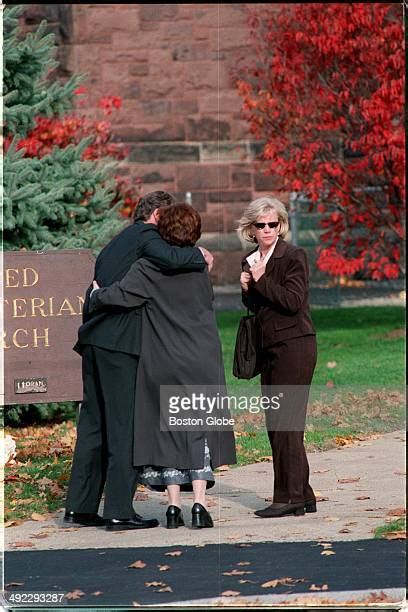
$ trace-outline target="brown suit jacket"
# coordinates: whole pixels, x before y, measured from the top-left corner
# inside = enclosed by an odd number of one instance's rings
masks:
[[[315,330],[311,319],[308,300],[309,278],[309,270],[306,253],[303,249],[290,244],[279,237],[273,253],[266,266],[265,274],[256,282],[252,281],[247,292],[243,291],[242,296],[244,304],[255,313],[261,330],[261,346],[264,350],[277,343],[287,339],[309,335],[315,335]],[[249,265],[246,259],[248,253],[242,261],[242,271],[249,271]]]

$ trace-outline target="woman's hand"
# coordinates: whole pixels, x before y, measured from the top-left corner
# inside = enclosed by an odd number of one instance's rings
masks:
[[[261,276],[265,273],[266,265],[263,261],[258,261],[260,262],[255,263],[250,269],[251,274],[254,281],[257,282]]]
[[[95,279],[93,282],[93,289],[99,289],[100,287]]]
[[[251,279],[251,274],[248,272],[242,272],[240,276],[240,283],[241,287],[244,291],[248,291],[248,286]]]

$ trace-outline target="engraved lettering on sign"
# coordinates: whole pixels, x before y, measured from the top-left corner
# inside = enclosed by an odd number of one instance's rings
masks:
[[[39,276],[37,271],[32,268],[23,268],[21,273],[19,269],[8,268],[10,269],[5,269],[5,287],[8,288],[31,287],[37,284],[39,280]]]
[[[34,377],[36,378],[18,379],[14,379],[14,388],[16,394],[33,393],[46,393],[48,387],[47,382],[47,378],[41,377]]]
[[[50,346],[49,328],[41,329],[36,328],[27,330],[28,329],[19,328],[10,334],[11,336],[11,340],[12,346],[18,349],[33,348],[49,348]],[[10,339],[7,335],[7,332],[4,332],[2,337],[1,348],[6,350],[11,348],[10,343],[9,345]]]
[[[20,344],[19,340],[18,339],[18,334],[25,334],[27,337],[28,333],[27,330],[21,329],[17,329],[14,333],[12,338],[14,346],[15,346],[18,348],[26,348],[30,345],[26,344]]]
[[[34,348],[38,348],[38,340],[43,340],[43,346],[45,347],[49,347],[49,329],[47,328],[43,330],[45,332],[42,334],[38,333],[38,329],[33,329],[34,339]]]
[[[13,318],[22,318],[26,317],[26,299],[24,298],[17,298],[13,300]]]
[[[18,270],[16,269],[6,269],[5,272],[5,276],[6,280],[5,284],[6,288],[15,288],[19,286],[18,275]]]
[[[37,271],[32,268],[24,268],[23,271],[23,286],[26,287],[31,287],[37,284],[39,279],[39,277]]]

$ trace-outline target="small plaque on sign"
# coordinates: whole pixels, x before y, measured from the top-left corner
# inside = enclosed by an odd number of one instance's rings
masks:
[[[47,379],[42,377],[35,377],[37,378],[15,379],[14,382],[15,392],[16,394],[35,393],[47,393]]]

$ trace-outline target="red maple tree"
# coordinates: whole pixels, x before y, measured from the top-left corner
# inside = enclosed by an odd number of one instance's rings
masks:
[[[128,148],[112,140],[112,127],[110,121],[106,119],[113,111],[121,108],[121,98],[117,96],[104,96],[98,101],[98,105],[104,118],[91,120],[77,112],[61,117],[36,117],[34,128],[28,133],[26,137],[19,140],[16,146],[17,149],[25,149],[24,157],[42,157],[48,154],[54,147],[65,148],[71,144],[78,144],[85,138],[90,138],[90,142],[82,154],[82,160],[95,160],[107,158],[119,161],[126,159],[129,152]],[[116,192],[111,206],[122,200],[120,211],[122,216],[130,217],[140,198],[140,178],[133,183],[128,178],[118,175],[114,177],[116,184]],[[87,94],[86,88],[82,86],[74,92],[78,95]],[[11,144],[12,136],[5,139],[5,150]],[[79,101],[79,106],[83,106],[84,100]]]
[[[402,7],[396,3],[296,3],[277,10],[275,5],[249,7],[249,22],[255,55],[251,61],[243,60],[235,75],[238,90],[243,99],[243,116],[248,120],[251,132],[265,143],[261,157],[266,173],[279,176],[286,191],[300,192],[310,199],[310,210],[317,209],[322,215],[321,243],[318,248],[317,266],[331,275],[351,276],[357,273],[362,277],[378,280],[399,278],[403,268],[404,206],[405,201],[403,104],[404,78],[404,45]]]

